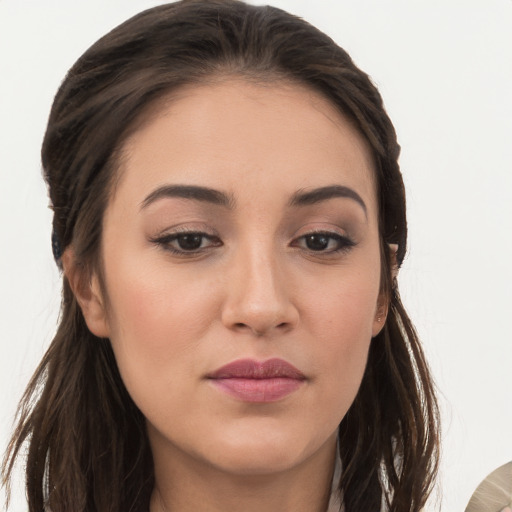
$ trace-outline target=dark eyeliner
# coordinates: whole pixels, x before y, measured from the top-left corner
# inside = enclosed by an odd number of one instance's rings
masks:
[[[202,254],[212,247],[218,247],[222,245],[222,243],[218,237],[203,231],[193,230],[180,230],[175,232],[156,236],[149,239],[150,242],[156,245],[165,251],[178,256],[189,257],[197,256]],[[206,247],[193,248],[189,250],[182,248],[177,248],[172,245],[172,243],[180,239],[180,237],[195,237],[193,236],[201,237],[203,241],[206,239],[211,243]]]
[[[309,247],[299,247],[302,249],[307,251],[311,254],[322,256],[336,255],[340,253],[347,252],[357,244],[349,237],[335,232],[322,230],[308,232],[296,239],[297,241],[302,240],[307,244],[307,237],[311,237],[315,236],[324,237],[328,239],[335,240],[337,243],[338,247],[334,249],[322,250],[316,250]]]

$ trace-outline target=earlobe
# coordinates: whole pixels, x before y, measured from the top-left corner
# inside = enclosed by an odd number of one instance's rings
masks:
[[[372,334],[373,338],[377,336],[380,332],[384,326],[387,318],[388,311],[388,307],[387,300],[382,295],[379,299],[379,304],[378,304],[373,323]]]
[[[376,337],[384,327],[387,317],[389,309],[389,296],[385,293],[381,292],[379,297],[372,329],[372,337]],[[390,253],[391,277],[391,287],[394,288],[396,284],[395,283],[398,273],[397,253],[398,249],[398,244],[390,243],[388,246]]]
[[[77,263],[75,257],[73,249],[68,247],[64,252],[62,256],[62,261],[64,273],[68,281],[74,295],[80,307],[89,330],[97,337],[105,338],[109,338],[109,330],[103,296],[96,273],[89,275],[85,268]]]

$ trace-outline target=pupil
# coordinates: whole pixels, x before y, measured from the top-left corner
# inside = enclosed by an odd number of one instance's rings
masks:
[[[315,235],[310,235],[306,237],[306,245],[310,250],[319,251],[326,249],[328,246],[329,241],[329,237],[319,234],[313,234]]]
[[[200,248],[202,243],[202,235],[198,234],[185,234],[178,237],[178,243],[181,249],[186,250],[194,250]]]

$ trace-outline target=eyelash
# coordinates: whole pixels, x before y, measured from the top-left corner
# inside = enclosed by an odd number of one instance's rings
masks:
[[[176,255],[185,257],[198,255],[203,253],[210,247],[218,247],[223,245],[220,239],[216,236],[199,231],[184,231],[180,232],[168,234],[150,240],[151,242]],[[199,237],[201,240],[199,245],[203,245],[204,240],[210,240],[211,244],[206,247],[200,247],[188,250],[183,248],[178,248],[172,245],[173,242],[179,242],[180,238],[183,242],[187,238],[191,238],[193,237]]]
[[[312,231],[301,236],[295,239],[292,243],[293,246],[297,246],[299,241],[303,241],[306,246],[309,238],[312,242],[314,237],[328,239],[327,244],[334,241],[336,245],[335,249],[323,250],[316,250],[309,247],[303,248],[315,255],[332,255],[347,252],[356,245],[352,239],[344,235],[335,232],[325,231]]]
[[[202,254],[212,247],[219,247],[223,245],[222,241],[216,236],[200,231],[185,231],[181,232],[173,233],[151,239],[150,241],[175,255],[185,257],[192,257]],[[348,251],[356,245],[354,241],[348,237],[335,232],[323,231],[312,231],[294,239],[291,244],[292,247],[296,247],[307,251],[316,256],[328,255],[332,255]],[[326,248],[334,241],[337,247],[326,250],[322,249],[314,249],[307,246],[308,241],[314,242],[316,236],[318,241],[320,237],[328,240]],[[187,238],[195,238],[199,238],[200,246],[189,250],[171,245],[176,241],[179,245],[179,241],[185,242]],[[202,247],[205,240],[211,241],[206,247]],[[301,241],[304,245],[301,248]]]

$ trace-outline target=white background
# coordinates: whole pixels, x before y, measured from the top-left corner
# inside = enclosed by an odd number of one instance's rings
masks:
[[[424,342],[440,392],[443,412],[443,462],[440,480],[440,502],[431,504],[429,510],[462,511],[474,488],[486,474],[512,458],[512,336],[510,326],[512,311],[512,0],[302,0],[275,0],[273,4],[302,16],[332,36],[375,81],[383,95],[403,148],[401,164],[407,186],[410,229],[410,251],[399,280],[404,300]],[[145,0],[0,0],[0,449],[7,444],[17,400],[52,337],[58,316],[60,279],[52,259],[50,243],[51,214],[40,173],[39,150],[52,98],[68,67],[101,35],[134,13],[161,2]],[[15,489],[12,511],[23,511],[23,490]]]

